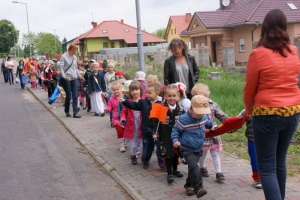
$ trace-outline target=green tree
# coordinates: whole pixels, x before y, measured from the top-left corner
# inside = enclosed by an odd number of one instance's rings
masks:
[[[41,32],[36,35],[35,40],[36,47],[38,54],[43,54],[48,53],[51,58],[53,54],[56,53],[61,53],[62,51],[62,46],[58,36],[54,35],[50,33],[45,33]]]
[[[15,43],[17,43],[17,40],[19,32],[15,29],[15,27],[13,23],[7,20],[3,19],[4,20],[0,20],[0,52],[6,54],[8,54],[9,53],[11,48],[14,47]]]
[[[166,32],[166,28],[161,28],[157,30],[153,33],[152,34],[162,38],[164,38],[165,32]]]
[[[24,48],[23,53],[24,51],[24,56],[27,56],[27,58],[30,54],[30,48],[29,44],[27,45],[25,45]]]
[[[32,32],[28,33],[30,34],[23,34],[22,37],[23,37],[22,42],[22,46],[24,46],[24,49],[27,44],[29,49],[30,40],[31,42],[31,48],[33,55],[36,50],[36,41],[35,43],[36,39],[35,41],[36,37],[36,34]],[[29,55],[30,53],[27,54],[26,52],[26,55]]]

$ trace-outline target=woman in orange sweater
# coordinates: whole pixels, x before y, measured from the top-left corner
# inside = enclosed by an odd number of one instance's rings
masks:
[[[252,115],[253,119],[253,126],[254,138],[258,163],[258,167],[266,200],[283,200],[285,196],[286,178],[286,157],[288,148],[292,138],[297,128],[300,114],[300,90],[298,86],[299,81],[298,76],[300,72],[300,63],[297,48],[290,44],[289,35],[287,32],[287,18],[281,10],[276,9],[270,11],[266,16],[262,25],[261,37],[258,43],[257,49],[253,50],[249,58],[248,63],[246,77],[246,83],[244,89],[244,102],[247,114]]]

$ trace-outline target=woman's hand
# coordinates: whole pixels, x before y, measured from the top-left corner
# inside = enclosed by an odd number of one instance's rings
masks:
[[[70,81],[70,78],[67,77],[63,79],[67,80],[65,81]]]

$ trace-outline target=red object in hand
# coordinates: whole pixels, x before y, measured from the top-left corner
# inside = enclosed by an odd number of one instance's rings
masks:
[[[206,138],[211,138],[216,136],[221,135],[230,131],[236,130],[241,128],[243,125],[245,121],[248,117],[248,115],[246,115],[242,117],[230,117],[226,119],[223,123],[224,124],[219,125],[219,127],[214,131],[212,131],[208,129],[205,130],[205,134]]]
[[[123,125],[119,124],[115,124],[115,128],[117,132],[117,136],[118,140],[119,138],[123,138],[124,132],[125,127]]]

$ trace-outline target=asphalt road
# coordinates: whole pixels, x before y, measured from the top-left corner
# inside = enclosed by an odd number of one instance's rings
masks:
[[[19,84],[11,85],[4,83],[2,73],[0,79],[0,200],[92,200],[96,199],[103,200],[119,200],[123,199],[127,200],[131,199],[110,176],[103,172],[101,167],[87,152],[70,134],[51,113],[50,113],[26,90],[21,90]]]

